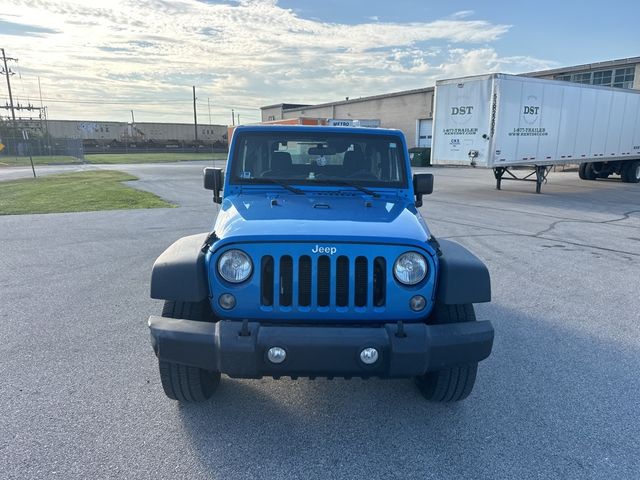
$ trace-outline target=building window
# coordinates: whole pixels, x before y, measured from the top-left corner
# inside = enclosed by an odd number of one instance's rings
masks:
[[[573,74],[572,79],[573,82],[577,83],[586,84],[590,84],[592,83],[591,76],[591,72],[587,72],[589,73],[581,73]]]
[[[612,70],[608,70],[604,71],[598,71],[593,73],[593,84],[596,85],[611,86],[612,76]]]
[[[269,115],[267,119],[267,121],[274,121],[275,119],[275,115]]]
[[[628,67],[624,68],[620,68],[615,70],[615,75],[613,85],[614,87],[625,88],[633,88],[635,69],[635,67]]]
[[[570,81],[576,83],[623,88],[633,88],[635,73],[635,66],[620,68],[613,70],[604,70],[592,72],[584,72],[568,74],[555,75],[554,80]]]

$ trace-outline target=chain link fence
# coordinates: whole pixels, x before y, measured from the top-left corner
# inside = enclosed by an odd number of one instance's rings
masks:
[[[35,165],[85,163],[83,143],[81,139],[57,139],[37,138],[11,137],[4,136],[0,138],[0,144],[4,145],[0,152],[0,166],[30,166],[32,158]]]

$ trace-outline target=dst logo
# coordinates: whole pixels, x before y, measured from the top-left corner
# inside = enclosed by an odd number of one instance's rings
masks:
[[[451,115],[468,115],[472,114],[473,108],[475,107],[471,106],[458,106],[454,107],[451,107]]]
[[[459,125],[467,124],[474,116],[475,110],[475,105],[470,105],[471,99],[467,95],[463,95],[458,97],[451,103],[449,112],[451,120],[455,123]]]
[[[524,104],[522,109],[523,118],[526,123],[531,124],[535,123],[538,119],[541,112],[541,107],[539,102],[536,96],[531,95],[527,97],[525,106]]]

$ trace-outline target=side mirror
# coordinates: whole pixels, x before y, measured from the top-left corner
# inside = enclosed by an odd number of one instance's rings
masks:
[[[433,174],[427,173],[421,174],[415,174],[413,177],[413,186],[416,197],[415,206],[420,208],[423,204],[422,196],[431,194],[433,191],[433,185],[434,179]]]
[[[222,200],[220,193],[223,189],[223,173],[222,169],[218,168],[207,167],[203,169],[204,181],[204,188],[208,190],[212,190],[214,195],[213,200],[216,203],[220,204]]]

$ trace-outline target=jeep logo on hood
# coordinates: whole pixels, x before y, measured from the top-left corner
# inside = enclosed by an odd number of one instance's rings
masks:
[[[336,247],[326,246],[320,246],[316,244],[314,248],[310,251],[313,253],[328,254],[333,255],[337,252],[337,248]]]

